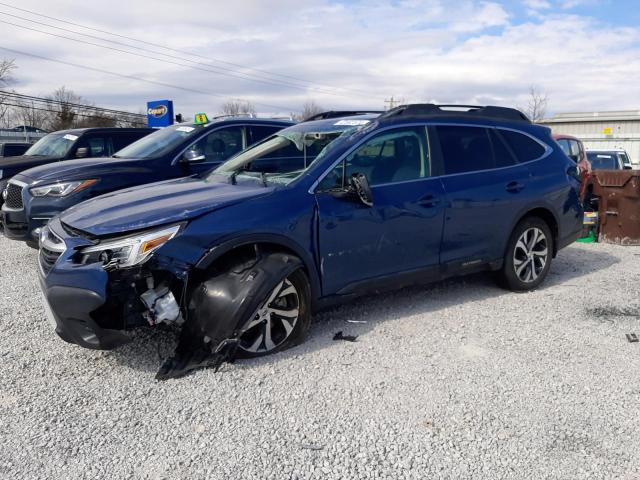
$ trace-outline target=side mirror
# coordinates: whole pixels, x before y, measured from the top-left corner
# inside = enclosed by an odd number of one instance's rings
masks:
[[[75,155],[76,158],[87,158],[89,155],[89,149],[86,147],[81,147],[77,149]]]
[[[181,159],[181,163],[194,163],[201,162],[206,160],[206,156],[199,151],[190,149],[185,152],[184,153]]]
[[[365,205],[369,207],[373,207],[373,194],[367,179],[366,175],[361,173],[354,173],[350,180],[350,185],[353,189],[359,200]]]

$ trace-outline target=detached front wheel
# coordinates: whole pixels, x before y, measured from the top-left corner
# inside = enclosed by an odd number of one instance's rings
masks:
[[[309,328],[311,320],[310,303],[310,288],[308,280],[303,270],[299,269],[290,274],[276,285],[261,303],[240,339],[238,350],[239,356],[246,358],[259,357],[292,347],[302,342]]]
[[[537,288],[545,279],[549,271],[553,254],[553,237],[550,229],[546,222],[537,217],[528,217],[521,221],[512,232],[505,256],[502,269],[499,273],[499,284],[513,291],[528,291]]]

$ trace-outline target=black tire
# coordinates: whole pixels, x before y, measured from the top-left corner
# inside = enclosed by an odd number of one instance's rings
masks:
[[[272,354],[298,345],[304,341],[311,325],[311,290],[309,281],[303,269],[299,268],[288,275],[282,282],[289,282],[295,288],[297,295],[297,305],[298,315],[292,330],[275,348],[263,351],[249,351],[247,348],[253,340],[257,341],[258,333],[248,330],[242,335],[240,345],[237,351],[237,356],[241,358],[256,358]],[[284,327],[284,320],[279,320],[284,334],[286,334]],[[272,332],[278,333],[277,325],[274,325]],[[282,301],[292,301],[283,297]],[[277,297],[274,302],[279,300]],[[258,324],[255,328],[259,328]]]
[[[534,290],[544,281],[550,269],[554,248],[554,239],[550,228],[546,222],[538,217],[532,216],[524,219],[514,228],[509,240],[504,259],[502,268],[498,273],[498,282],[503,288],[518,292]],[[528,254],[523,246],[531,248]],[[542,234],[545,238],[536,237],[536,231],[538,235]],[[541,254],[546,250],[546,256]],[[544,264],[541,263],[544,257]],[[525,238],[530,240],[525,242]],[[535,243],[532,247],[531,243]]]

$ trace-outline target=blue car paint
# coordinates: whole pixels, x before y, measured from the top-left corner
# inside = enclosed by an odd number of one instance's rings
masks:
[[[133,158],[97,158],[65,161],[33,168],[15,176],[14,180],[25,184],[22,193],[24,209],[20,211],[4,212],[5,235],[11,239],[32,242],[37,239],[34,233],[52,218],[71,207],[92,198],[131,187],[207,172],[221,163],[181,163],[174,160],[189,145],[214,131],[231,127],[243,126],[247,127],[256,126],[270,127],[275,131],[293,125],[293,122],[283,120],[226,118],[212,121],[198,135],[189,137],[166,153],[157,157],[141,159]],[[35,197],[30,192],[30,188],[61,182],[65,182],[98,178],[97,183],[88,188],[64,197]],[[256,141],[263,139],[255,137]]]
[[[516,128],[548,145],[544,158],[510,167],[477,173],[443,175],[436,164],[432,177],[399,183],[373,186],[374,204],[372,208],[323,192],[313,193],[321,175],[352,150],[383,129],[431,121],[398,117],[380,124],[376,121],[349,136],[343,136],[332,145],[331,151],[288,185],[263,186],[259,179],[239,177],[235,186],[223,177],[195,178],[170,181],[97,198],[69,210],[51,225],[56,234],[73,249],[78,237],[61,226],[61,222],[88,235],[113,237],[129,231],[182,222],[187,223],[180,234],[156,251],[155,258],[188,270],[208,268],[220,256],[241,245],[264,242],[282,246],[298,255],[304,263],[310,279],[314,299],[318,304],[391,285],[399,286],[420,279],[431,279],[501,267],[509,234],[521,218],[534,209],[543,209],[541,214],[550,216],[557,228],[555,235],[558,249],[565,246],[580,235],[582,212],[578,196],[579,182],[569,173],[574,165],[553,141],[547,128],[521,123]],[[83,275],[71,275],[85,270],[71,266],[68,254],[57,262],[49,274],[40,274],[46,295],[54,286],[62,284],[97,292],[105,292],[107,277],[91,268]],[[513,128],[512,123],[483,119],[465,119],[464,123],[470,125]],[[439,124],[460,122],[459,116],[437,118]],[[521,182],[526,188],[507,191],[508,185]],[[314,122],[320,127],[332,124],[331,120]],[[296,125],[291,131],[305,127]]]

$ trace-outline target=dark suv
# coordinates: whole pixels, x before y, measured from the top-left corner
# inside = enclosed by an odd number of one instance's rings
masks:
[[[37,167],[23,172],[8,182],[6,200],[1,212],[5,235],[11,239],[24,241],[36,247],[40,228],[56,215],[76,204],[93,197],[129,187],[201,173],[211,169],[248,146],[294,123],[290,121],[235,117],[224,117],[202,124],[184,123],[159,130],[119,151],[110,158],[95,158],[70,161]]]
[[[21,172],[30,168],[63,160],[93,157],[107,157],[153,131],[147,128],[84,128],[80,129],[67,130],[51,133],[43,137],[22,154],[18,156],[0,158],[0,193],[3,192],[9,179]],[[0,199],[0,206],[4,201]]]
[[[172,322],[183,326],[175,355],[160,368],[157,379],[175,378],[197,367],[220,364],[238,354],[251,357],[265,355],[300,343],[308,329],[314,309],[367,293],[481,271],[496,271],[502,285],[517,292],[537,288],[544,279],[557,252],[579,237],[583,223],[576,164],[564,154],[546,127],[534,125],[519,111],[500,107],[470,107],[463,111],[429,104],[402,106],[379,116],[368,115],[306,122],[285,129],[234,157],[206,176],[186,178],[105,195],[70,208],[41,231],[39,260],[41,285],[56,331],[64,340],[89,348],[110,349],[129,340],[126,331],[138,326]]]

